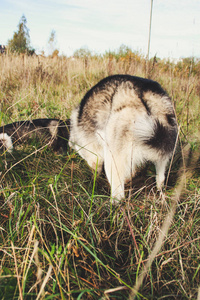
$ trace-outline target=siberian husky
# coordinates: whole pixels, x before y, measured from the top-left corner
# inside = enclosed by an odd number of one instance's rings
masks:
[[[54,150],[55,151],[59,151],[61,150],[66,151],[68,146],[69,132],[69,120],[63,121],[56,119],[37,119],[29,121],[20,121],[5,125],[0,128],[0,148],[3,147],[7,152],[12,152],[14,143],[23,143],[27,140],[33,137],[39,139],[44,138],[43,142],[49,143]]]
[[[124,187],[125,183],[135,175],[137,167],[147,161],[154,162],[156,169],[156,179],[157,187],[160,191],[164,185],[166,167],[170,159],[175,148],[177,136],[177,124],[172,103],[168,95],[157,82],[148,79],[127,75],[114,75],[103,79],[88,91],[78,106],[72,112],[70,122],[70,134],[69,145],[75,149],[87,162],[90,167],[100,172],[104,163],[106,175],[111,187],[111,195],[113,203],[125,197]]]

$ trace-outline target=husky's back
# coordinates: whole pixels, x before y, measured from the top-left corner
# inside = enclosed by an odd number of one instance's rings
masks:
[[[168,95],[157,82],[142,78],[126,75],[114,75],[104,79],[88,91],[78,107],[73,110],[71,117],[70,139],[69,143],[88,163],[92,168],[101,171],[103,163],[107,177],[111,186],[112,198],[120,199],[124,197],[124,183],[132,177],[135,173],[137,166],[148,160],[155,164],[157,175],[156,179],[158,189],[162,188],[164,182],[166,166],[173,152],[176,143],[177,133],[177,124],[172,104]]]

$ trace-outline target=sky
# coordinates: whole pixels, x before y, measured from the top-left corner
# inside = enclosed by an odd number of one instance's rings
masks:
[[[150,18],[151,0],[0,0],[0,44],[6,45],[8,41],[18,29],[18,25],[22,15],[25,15],[30,36],[31,46],[40,54],[43,50],[47,55],[50,51],[48,41],[53,29],[56,33],[56,47],[61,55],[71,56],[78,49],[83,48],[87,48],[94,54],[102,54],[109,51],[117,51],[122,44],[128,46],[134,51],[138,51],[144,55],[147,55]],[[150,52],[150,57],[156,56],[162,58],[173,58],[178,59],[184,57],[194,56],[200,58],[200,0],[153,0]]]

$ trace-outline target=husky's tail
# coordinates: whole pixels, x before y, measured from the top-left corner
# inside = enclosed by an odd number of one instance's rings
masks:
[[[13,148],[13,145],[11,137],[8,134],[4,132],[2,133],[0,133],[0,148],[3,147],[9,152],[12,152]]]
[[[29,121],[22,121],[16,122],[0,127],[0,148],[4,148],[7,152],[12,152],[14,143],[22,143],[27,140],[32,136],[37,137],[42,136],[40,135],[48,136],[51,141],[51,145],[55,151],[59,151],[61,148],[64,152],[68,148],[69,130],[70,124],[70,120],[63,121],[56,119],[37,119]]]
[[[134,125],[134,135],[137,140],[150,147],[156,149],[164,154],[169,154],[173,152],[176,143],[177,137],[177,126],[175,121],[165,125],[161,123],[158,119],[154,119],[153,117],[149,116],[145,116],[143,117],[139,117],[136,121]]]

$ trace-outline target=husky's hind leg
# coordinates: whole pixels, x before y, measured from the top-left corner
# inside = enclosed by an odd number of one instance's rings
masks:
[[[125,145],[127,146],[120,149],[116,147],[116,144],[113,144],[109,143],[111,144],[105,146],[104,149],[104,166],[106,174],[107,177],[111,187],[111,190],[112,202],[117,204],[119,201],[125,197],[124,188],[125,183],[135,174],[135,164],[136,163],[131,160],[131,153],[130,149],[131,149],[130,145]]]
[[[116,199],[120,200],[125,197],[124,196],[124,169],[122,161],[122,158],[117,153],[112,151],[107,147],[105,147],[104,152],[104,166],[106,175],[111,187],[111,195],[113,203],[117,203]]]
[[[132,133],[129,129],[130,125],[129,119],[127,119],[127,112],[123,110],[118,113],[111,114],[110,118],[106,126],[105,134],[104,153],[104,166],[107,178],[111,186],[111,191],[112,201],[119,200],[125,198],[124,189],[125,182],[130,179],[134,173],[133,167],[135,166],[135,162],[132,161],[132,152],[133,148],[132,141]]]
[[[165,177],[165,172],[167,164],[169,160],[168,158],[166,159],[160,160],[155,163],[156,169],[156,179],[157,189],[161,191],[164,185]]]

